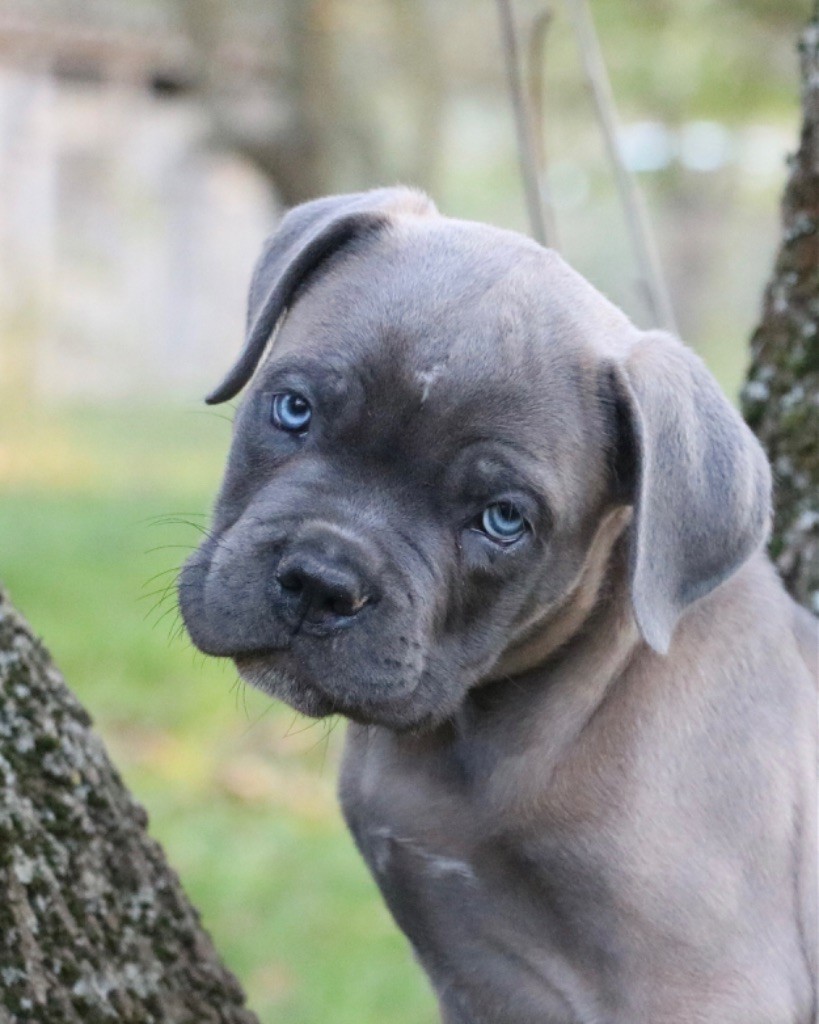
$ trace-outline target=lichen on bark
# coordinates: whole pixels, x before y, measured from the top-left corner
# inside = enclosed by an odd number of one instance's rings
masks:
[[[224,967],[158,844],[146,834],[147,816],[123,784],[83,708],[72,695],[48,655],[0,589],[0,893],[0,1024],[258,1024],[256,1017],[244,1007],[244,995],[234,976]]]
[[[743,414],[766,448],[775,474],[775,502],[771,551],[787,587],[796,599],[819,614],[819,3],[817,11],[800,40],[803,88],[802,99],[803,120],[800,147],[790,161],[790,172],[782,204],[783,235],[773,274],[765,294],[761,321],[751,340],[751,365],[742,396]]]

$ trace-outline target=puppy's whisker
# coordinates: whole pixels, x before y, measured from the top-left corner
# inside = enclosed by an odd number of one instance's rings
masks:
[[[223,420],[232,425],[233,421],[232,417],[210,409],[192,409],[186,411],[187,414],[192,415],[206,416]]]
[[[319,775],[323,774],[325,764],[329,747],[330,736],[338,719],[324,719],[322,722],[323,733],[321,737],[304,752],[309,754],[323,743],[324,745],[319,770]]]
[[[234,709],[238,714],[239,708],[239,701],[241,697],[245,716],[248,719],[247,696],[247,684],[238,673],[230,687],[230,691],[233,696],[234,705]]]
[[[168,638],[168,645],[169,647],[183,638],[185,631],[185,626],[183,620],[179,617],[177,625],[169,631]]]
[[[177,515],[184,516],[204,516],[208,514],[207,512],[199,510],[195,511],[185,510],[174,510],[163,513],[160,513],[146,517],[145,521],[147,521],[160,518],[164,516],[173,516]]]
[[[147,555],[160,551],[166,550],[179,549],[190,551],[194,551],[199,545],[177,544],[167,544],[146,549],[143,553]]]
[[[141,585],[141,589],[143,589],[158,579],[171,573],[180,574],[182,566],[175,566],[160,571],[150,577]]]
[[[189,527],[197,531],[208,538],[212,537],[210,530],[204,525],[190,521],[184,518],[174,517],[155,522],[148,524],[150,528],[172,526],[176,525]]]
[[[297,721],[300,717],[298,712],[294,712],[294,713],[286,730],[283,735],[283,738],[287,738],[291,733],[292,728],[294,727]]]
[[[244,739],[259,723],[262,719],[276,707],[275,702],[270,701],[254,719],[249,724],[240,736],[240,739]],[[245,712],[247,715],[247,705],[245,705]],[[246,688],[241,692],[245,693]]]
[[[161,624],[169,615],[172,616],[178,614],[178,608],[175,602],[163,610],[152,624],[154,628],[158,628]]]
[[[321,720],[319,719],[310,719],[305,726],[297,730],[288,729],[284,736],[284,738],[299,736],[320,724]],[[303,718],[304,716],[299,715],[298,718]]]
[[[160,595],[151,607],[144,617],[143,621],[160,608],[169,600],[173,598],[175,604],[179,589],[183,590],[194,587],[191,583],[179,583],[176,579],[168,583],[165,587],[153,592],[153,594],[147,594],[137,598],[138,602],[153,596]]]
[[[323,777],[326,764],[327,756],[330,744],[330,739],[333,732],[337,726],[340,720],[336,715],[330,721],[325,736],[325,744],[322,756],[319,772],[320,777]]]
[[[233,683],[231,684],[229,692],[233,699],[234,711],[238,712],[239,690],[243,683],[243,681],[239,675],[237,675]]]
[[[190,589],[194,584],[174,581],[171,581],[169,584],[150,592],[141,595],[136,598],[137,602],[142,602],[161,594],[161,600],[175,593],[177,589]]]
[[[145,613],[142,620],[144,622],[150,620],[152,616],[156,613],[169,610],[170,609],[165,607],[168,598],[162,597],[155,601]]]

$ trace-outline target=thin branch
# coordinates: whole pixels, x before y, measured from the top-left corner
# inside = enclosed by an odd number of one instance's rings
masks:
[[[594,102],[608,156],[615,173],[616,181],[632,242],[653,316],[657,325],[677,333],[676,322],[668,290],[642,198],[633,175],[626,166],[619,144],[615,102],[595,26],[586,0],[566,0],[573,25],[587,80]]]
[[[520,165],[528,214],[533,237],[544,246],[548,243],[542,200],[540,192],[537,160],[531,112],[522,83],[518,39],[510,0],[497,0],[501,26],[505,62],[516,127]]]
[[[528,42],[528,90],[539,191],[546,231],[546,236],[552,248],[559,249],[559,242],[555,212],[547,182],[547,172],[548,164],[545,139],[545,70],[546,48],[549,33],[554,17],[554,11],[548,5],[534,17],[531,27]]]

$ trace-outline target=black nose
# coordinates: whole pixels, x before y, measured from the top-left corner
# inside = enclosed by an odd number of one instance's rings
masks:
[[[304,621],[330,626],[340,624],[358,614],[373,598],[372,587],[368,585],[363,573],[350,559],[302,546],[289,552],[281,559],[275,576],[285,594],[298,600],[298,617]]]

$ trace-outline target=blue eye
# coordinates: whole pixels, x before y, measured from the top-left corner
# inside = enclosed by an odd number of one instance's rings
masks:
[[[510,501],[501,501],[489,505],[482,514],[480,520],[480,529],[493,540],[503,544],[510,544],[516,541],[525,533],[527,526],[526,520],[520,510]]]
[[[274,395],[272,409],[272,422],[277,428],[292,433],[304,433],[307,429],[312,417],[312,409],[308,400],[302,395],[296,392],[290,391]]]

